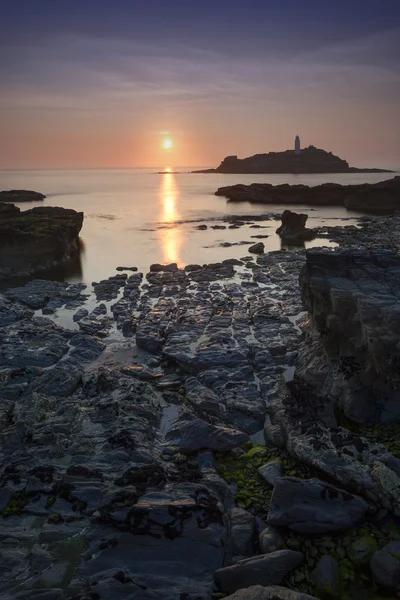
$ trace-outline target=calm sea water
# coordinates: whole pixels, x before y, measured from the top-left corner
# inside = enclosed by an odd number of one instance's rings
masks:
[[[282,206],[267,206],[244,203],[231,203],[213,194],[218,187],[238,183],[267,182],[275,185],[283,183],[317,185],[328,181],[346,184],[373,183],[390,178],[391,174],[284,175],[242,175],[192,174],[181,171],[177,174],[156,174],[157,169],[112,170],[0,171],[0,189],[30,189],[47,194],[43,206],[59,206],[85,212],[84,225],[81,233],[82,249],[80,259],[64,268],[48,273],[46,277],[91,283],[114,274],[117,266],[135,266],[146,273],[150,264],[176,262],[181,266],[192,263],[202,264],[247,255],[248,246],[220,247],[221,242],[259,241],[251,235],[269,235],[264,241],[267,250],[281,249],[281,242],[275,231],[278,225],[276,220],[268,219],[260,224],[267,228],[254,230],[247,225],[235,230],[211,230],[212,219],[226,215],[282,213]],[[356,215],[341,208],[312,209],[296,206],[309,215],[309,225],[352,223]],[[43,203],[20,203],[21,211]],[[199,231],[194,228],[202,223],[208,224],[208,231]],[[324,240],[315,240],[306,246],[330,244]]]

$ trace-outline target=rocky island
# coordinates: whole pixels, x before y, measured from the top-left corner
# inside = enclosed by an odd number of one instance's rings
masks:
[[[219,188],[214,195],[226,197],[230,202],[245,202],[267,204],[320,206],[343,206],[350,210],[366,213],[385,214],[391,214],[400,209],[400,176],[395,176],[394,178],[373,184],[344,185],[328,183],[315,186],[282,184],[278,185],[255,183],[249,185],[239,184]]]
[[[321,150],[311,145],[301,150],[288,150],[281,152],[271,152],[263,154],[257,154],[240,160],[236,155],[226,157],[216,169],[210,169],[194,171],[192,173],[216,173],[239,174],[277,174],[281,173],[292,174],[337,173],[354,173],[361,172],[365,173],[392,172],[384,169],[362,169],[349,166],[348,162],[333,154],[322,149]]]
[[[15,205],[0,201],[0,279],[23,275],[30,275],[64,263],[68,261],[79,253],[79,235],[83,222],[83,213],[68,209],[56,207],[37,207],[23,212]]]
[[[3,600],[126,600],[312,600],[398,597],[400,589],[400,424],[399,393],[400,290],[399,281],[400,217],[360,218],[359,227],[331,227],[313,231],[339,243],[339,248],[271,252],[205,265],[151,265],[149,273],[119,272],[85,290],[85,285],[36,280],[0,294],[0,514],[0,590]],[[281,225],[286,232],[305,230],[304,215],[284,214]],[[60,313],[73,315],[70,328],[59,327],[51,317]]]

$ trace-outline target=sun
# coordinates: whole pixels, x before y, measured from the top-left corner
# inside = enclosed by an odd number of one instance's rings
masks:
[[[168,138],[165,138],[162,145],[163,149],[167,150],[172,148],[172,140]]]

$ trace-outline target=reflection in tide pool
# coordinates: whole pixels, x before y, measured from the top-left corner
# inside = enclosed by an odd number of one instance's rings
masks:
[[[159,235],[162,247],[163,259],[163,263],[178,263],[178,266],[182,266],[181,263],[180,252],[183,241],[183,231],[181,227],[174,225],[180,216],[178,207],[179,193],[179,189],[176,183],[175,175],[171,173],[165,173],[162,177],[160,192],[161,211],[160,220],[167,226],[159,231]]]

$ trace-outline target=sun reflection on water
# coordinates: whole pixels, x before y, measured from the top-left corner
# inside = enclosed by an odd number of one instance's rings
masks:
[[[166,171],[171,170],[167,168],[162,176],[162,181],[160,189],[161,211],[160,220],[166,225],[166,229],[160,229],[161,241],[163,253],[163,263],[177,262],[179,267],[181,262],[180,255],[180,251],[183,241],[182,234],[182,230],[180,226],[174,226],[174,224],[180,217],[178,206],[179,191],[174,174]]]

